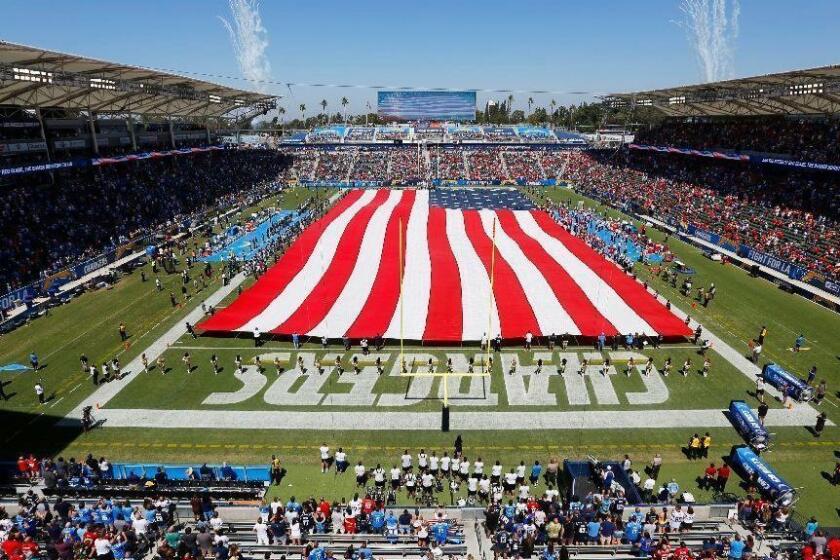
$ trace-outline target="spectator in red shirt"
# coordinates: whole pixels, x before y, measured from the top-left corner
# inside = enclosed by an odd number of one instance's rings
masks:
[[[717,475],[717,487],[720,492],[724,492],[728,479],[731,475],[731,471],[727,464],[725,463],[718,468]]]

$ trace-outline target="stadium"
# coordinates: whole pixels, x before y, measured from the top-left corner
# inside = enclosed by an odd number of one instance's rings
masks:
[[[356,116],[323,114],[280,122],[295,93],[269,93],[257,79],[239,89],[216,79],[0,41],[0,179],[3,234],[0,309],[0,559],[257,558],[540,558],[545,559],[840,558],[840,226],[840,66],[826,66],[648,90],[604,93],[585,105],[515,112],[512,92],[482,106],[477,89],[375,87],[374,109]]]

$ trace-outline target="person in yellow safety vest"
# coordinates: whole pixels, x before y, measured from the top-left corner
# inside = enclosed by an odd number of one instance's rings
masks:
[[[689,444],[688,454],[688,458],[692,460],[700,457],[701,447],[701,440],[698,434],[695,433],[690,439]]]
[[[701,442],[702,454],[702,458],[708,458],[709,450],[712,443],[712,439],[709,432],[706,432]]]

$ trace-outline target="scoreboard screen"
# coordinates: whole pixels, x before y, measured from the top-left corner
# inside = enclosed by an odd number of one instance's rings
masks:
[[[475,91],[379,91],[378,96],[378,115],[386,120],[397,121],[475,121],[476,95]]]

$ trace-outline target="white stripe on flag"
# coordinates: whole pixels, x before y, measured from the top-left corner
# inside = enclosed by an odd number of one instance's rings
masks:
[[[424,334],[429,303],[431,280],[431,265],[428,242],[429,190],[418,190],[406,227],[406,233],[404,241],[404,260],[403,291],[406,296],[404,303],[404,338],[411,340],[421,340]],[[399,299],[394,314],[383,337],[396,339],[400,337],[400,304]]]
[[[360,313],[370,293],[380,266],[384,239],[388,222],[394,209],[404,195],[402,190],[392,190],[387,200],[375,210],[366,228],[353,269],[342,291],[322,321],[307,334],[314,337],[324,335],[333,337],[342,336],[347,332]]]
[[[462,294],[462,319],[463,323],[461,340],[479,340],[485,332],[490,339],[500,332],[500,324],[497,307],[492,292],[488,274],[466,233],[462,210],[446,209],[446,233],[459,270]],[[489,307],[492,300],[492,317],[489,327],[491,332],[487,332]]]
[[[581,289],[599,312],[621,333],[636,332],[651,334],[656,334],[655,330],[649,325],[598,275],[581,261],[561,242],[544,231],[535,221],[530,211],[514,211],[515,216],[524,232],[538,242],[555,261],[566,270],[572,279]]]
[[[334,257],[336,249],[347,226],[360,210],[372,201],[376,194],[375,190],[367,190],[325,229],[301,271],[291,280],[282,293],[276,295],[275,299],[260,313],[237,330],[242,331],[252,331],[256,326],[263,332],[271,331],[286,321],[300,306],[309,294],[321,280],[324,273]]]
[[[580,334],[580,329],[557,300],[552,289],[541,272],[527,257],[497,222],[495,239],[499,255],[509,264],[520,283],[539,325],[542,334],[559,333]],[[492,238],[493,221],[496,216],[495,210],[479,210],[483,227],[487,235]]]

